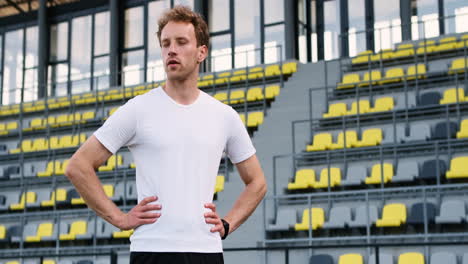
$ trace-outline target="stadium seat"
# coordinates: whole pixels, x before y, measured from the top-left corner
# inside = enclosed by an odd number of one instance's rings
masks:
[[[322,188],[328,188],[328,186],[333,187],[339,186],[341,182],[341,169],[339,168],[330,168],[330,171],[328,168],[324,168],[321,172],[319,181],[314,183],[313,187],[317,189]]]
[[[379,252],[378,256],[379,260],[379,264],[393,264],[393,256],[389,254],[381,253]],[[376,255],[374,254],[370,254],[368,263],[371,264],[375,264],[377,263],[376,259]]]
[[[280,86],[278,85],[270,85],[265,88],[265,98],[268,99],[272,99],[279,95],[280,93]]]
[[[248,79],[259,79],[264,77],[264,71],[262,67],[253,67],[249,69],[249,71],[248,76],[247,74]]]
[[[23,210],[27,204],[31,204],[36,202],[37,198],[37,194],[36,193],[32,191],[29,191],[25,193],[23,192],[20,197],[19,202],[15,204],[11,204],[10,207],[11,210]]]
[[[439,92],[435,91],[431,92],[427,92],[420,95],[418,103],[418,106],[425,106],[438,105],[440,104],[441,96]]]
[[[250,88],[247,92],[247,101],[250,102],[254,101],[261,100],[264,98],[263,91],[261,87],[252,87],[254,88]]]
[[[382,218],[377,220],[376,222],[376,226],[379,227],[398,227],[404,224],[405,224],[407,216],[405,204],[398,203],[395,203],[391,204],[387,204],[383,209]]]
[[[64,233],[60,234],[59,239],[63,241],[64,240],[75,240],[80,238],[84,238],[86,237],[82,237],[86,235],[88,226],[87,221],[81,220],[77,220],[70,224],[69,228],[68,229],[68,233]]]
[[[463,35],[460,39],[456,46],[456,48],[461,49],[461,48],[468,47],[468,35]]]
[[[320,151],[324,150],[329,149],[332,144],[332,137],[331,133],[318,133],[314,135],[313,140],[313,144],[311,145],[307,145],[306,150],[307,151]]]
[[[358,85],[359,87],[368,86],[371,84],[374,85],[378,84],[378,82],[382,79],[380,71],[372,71],[371,73],[367,72],[364,73],[364,75],[363,79]]]
[[[132,228],[131,230],[127,230],[115,231],[113,232],[112,237],[118,239],[124,238],[128,238],[133,234],[134,230]]]
[[[295,226],[295,230],[298,231],[305,231],[309,230],[310,226],[310,222],[312,222],[312,230],[315,230],[323,227],[324,221],[324,210],[321,208],[312,208],[310,209],[304,209],[303,211],[302,218],[302,222],[300,223],[296,223]],[[310,219],[310,214],[312,214],[312,219]]]
[[[233,90],[235,91],[231,91],[229,95],[229,104],[232,104],[243,103],[245,99],[245,91],[243,90]]]
[[[462,120],[460,127],[460,129],[457,133],[456,136],[456,138],[468,138],[468,119],[464,119],[466,120]]]
[[[19,148],[13,149],[9,151],[12,154],[14,154],[22,152],[28,152],[32,151],[32,140],[26,139],[20,143],[20,144]]]
[[[25,242],[39,242],[43,240],[43,238],[47,237],[51,238],[53,236],[54,230],[54,224],[51,222],[47,222],[43,223],[40,223],[38,227],[37,226],[37,231],[35,235],[31,236],[26,236]]]
[[[378,220],[378,212],[377,207],[373,205],[369,205],[368,209],[366,205],[361,205],[355,209],[355,215],[354,219],[349,222],[349,227],[354,228],[364,228],[368,226],[369,225],[367,223],[371,224],[369,226],[370,226]]]
[[[446,140],[448,139],[455,138],[458,128],[457,124],[454,122],[449,122],[443,121],[436,124],[432,132],[432,140]]]
[[[468,253],[464,253],[462,259],[462,264],[468,264]]]
[[[323,114],[323,118],[337,117],[341,116],[346,115],[347,111],[347,107],[346,103],[335,103],[329,105],[329,109],[328,112]]]
[[[362,255],[358,254],[344,254],[346,255],[342,255],[339,257],[338,264],[364,264],[364,260]]]
[[[405,75],[403,69],[404,68],[392,68],[388,70],[387,70],[383,79],[379,81],[379,84],[386,84],[390,83],[401,82],[402,79]]]
[[[86,122],[94,119],[95,117],[95,112],[91,111],[87,111],[87,112],[82,113],[81,119],[81,123],[86,123]]]
[[[468,165],[467,167],[468,161],[468,156],[460,156],[462,157],[457,157],[452,159],[450,163],[450,168],[446,173],[446,175],[447,179],[462,178],[468,178]]]
[[[52,207],[57,203],[62,202],[66,202],[67,198],[67,193],[66,189],[62,188],[57,188],[57,189],[51,192],[50,199],[41,202],[41,207]]]
[[[367,175],[366,169],[364,166],[360,165],[354,165],[347,168],[346,179],[342,180],[341,183],[342,186],[356,186],[361,185],[364,181]]]
[[[468,66],[468,59],[460,58],[452,61],[451,65],[448,72],[450,74],[463,73]]]
[[[400,254],[398,258],[398,264],[425,264],[424,255],[420,253],[416,252],[407,252],[409,253]]]
[[[381,144],[383,138],[383,134],[382,129],[378,128],[371,128],[363,131],[361,140],[357,140],[354,144],[355,147],[359,147],[376,146]]]
[[[434,50],[436,52],[443,52],[453,50],[457,48],[457,38],[455,37],[447,37],[439,40],[439,45],[436,46]]]
[[[281,75],[281,71],[278,64],[273,64],[275,65],[270,65],[265,68],[265,76],[268,77],[276,76]]]
[[[464,222],[466,215],[465,202],[462,200],[447,200],[449,201],[444,201],[441,203],[440,210],[440,214],[435,218],[435,222],[438,224],[460,224]]]
[[[297,63],[295,62],[287,62],[289,63],[284,63],[282,66],[282,73],[288,75],[286,74],[291,74],[296,72],[297,70]]]
[[[372,113],[388,111],[394,110],[393,109],[395,105],[393,97],[382,97],[375,100],[374,106],[375,107],[369,108],[368,112]]]
[[[345,228],[351,220],[351,208],[344,206],[339,206],[337,207],[332,207],[329,214],[329,219],[328,221],[324,223],[323,228],[326,229],[332,229]]]
[[[370,102],[367,100],[359,100],[359,106],[357,102],[353,102],[351,105],[351,109],[345,113],[348,115],[356,115],[358,112],[358,105],[359,107],[359,114],[364,114],[369,112],[370,110]]]
[[[112,155],[107,161],[106,165],[103,165],[98,168],[98,171],[101,172],[106,172],[114,170],[117,167],[122,165],[123,163],[122,156],[120,155]]]
[[[347,74],[343,76],[343,78],[342,82],[337,84],[337,89],[343,89],[352,88],[356,86],[356,84],[360,82],[360,78],[359,74],[355,73],[351,73],[353,74]]]
[[[414,181],[417,177],[419,172],[418,164],[416,161],[408,160],[402,160],[404,161],[399,161],[397,166],[396,173],[392,178],[392,182],[410,182]]]
[[[229,79],[230,82],[237,82],[246,80],[247,76],[246,74],[246,70],[237,70],[235,71],[234,71]],[[210,84],[208,83],[208,85],[212,85]]]
[[[413,56],[414,54],[414,45],[410,43],[406,44],[400,44],[397,49],[398,50],[394,51],[392,57],[396,59],[403,57]]]
[[[268,231],[287,231],[296,223],[297,219],[296,210],[293,208],[287,207],[282,207],[278,208],[277,214],[276,217],[275,222],[271,221],[266,227],[267,232]]]
[[[435,51],[435,46],[436,48],[435,41],[433,40],[426,40],[419,42],[418,46],[419,46],[416,52],[418,55],[431,53]]]
[[[429,263],[434,264],[434,263],[453,264],[458,264],[456,255],[452,252],[438,252],[432,254]]]
[[[346,144],[346,148],[350,148],[356,145],[357,141],[357,135],[356,131],[352,130],[348,131],[344,132],[346,133],[341,132],[338,134],[336,143],[332,143],[329,147],[329,149],[333,150],[337,149],[341,149],[345,147]],[[345,145],[345,141],[346,139],[346,143]]]
[[[452,88],[444,91],[443,96],[444,97],[440,100],[440,104],[444,104],[459,103],[465,102],[465,92],[463,88],[459,88],[455,89],[456,88]]]
[[[54,175],[56,170],[60,168],[61,166],[60,161],[49,161],[47,164],[45,171],[39,172],[37,174],[38,177],[48,177]]]
[[[425,219],[424,215],[426,214],[427,223],[430,224],[434,223],[436,215],[436,208],[434,204],[429,202],[425,203],[416,203],[411,206],[410,213],[407,219],[407,224],[416,225],[423,225],[425,221]],[[426,210],[425,214],[424,210]]]
[[[295,179],[293,183],[288,183],[288,185],[287,189],[290,190],[313,188],[315,184],[315,178],[316,180],[315,171],[312,169],[301,169],[297,171],[296,172]]]
[[[5,241],[7,238],[6,229],[5,225],[0,224],[0,241]]]
[[[264,120],[264,115],[263,111],[258,111],[254,112],[250,112],[248,115],[247,123],[247,127],[256,127],[262,124]]]
[[[427,77],[426,76],[426,71],[427,73],[426,65],[424,64],[416,64],[418,65],[413,65],[408,67],[407,72],[406,79],[409,80],[413,80],[417,78],[419,79]]]
[[[391,49],[382,49],[377,53],[371,56],[371,60],[374,61],[379,61],[391,59],[393,56],[393,50]]]
[[[394,173],[393,166],[391,163],[384,163],[383,166],[383,170],[380,163],[372,165],[371,175],[365,179],[365,183],[368,184],[380,184],[383,178],[384,183],[385,184],[391,181],[393,177]],[[383,177],[382,176],[382,170],[383,172]]]
[[[216,179],[215,188],[215,193],[222,192],[224,189],[225,179],[224,175],[217,175]]]
[[[371,50],[368,50],[361,52],[353,59],[352,60],[352,64],[357,64],[367,62],[370,60],[370,56],[371,56],[373,52]]]
[[[444,160],[440,160],[433,159],[425,161],[424,161],[421,167],[421,170],[418,178],[424,180],[435,180],[439,177],[440,177],[444,176],[447,170],[447,166]]]

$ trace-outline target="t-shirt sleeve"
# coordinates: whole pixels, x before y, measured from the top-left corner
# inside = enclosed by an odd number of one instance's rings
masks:
[[[118,108],[105,122],[99,129],[94,132],[94,136],[114,155],[121,147],[126,146],[130,146],[136,143],[137,119],[135,99],[131,99],[125,104]]]
[[[256,153],[256,150],[253,144],[245,126],[242,121],[238,113],[233,109],[231,110],[228,127],[229,134],[225,151],[227,156],[228,156],[233,164],[241,162],[247,159]]]

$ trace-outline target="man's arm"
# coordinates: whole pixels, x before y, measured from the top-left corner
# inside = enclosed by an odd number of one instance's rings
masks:
[[[249,158],[239,163],[235,164],[242,180],[245,182],[245,188],[236,201],[233,207],[224,218],[230,225],[229,232],[230,234],[234,231],[243,223],[244,223],[257,207],[267,192],[267,186],[265,178],[259,162],[255,154]],[[209,218],[205,222],[216,225],[211,230],[211,232],[220,232],[222,237],[224,234],[224,228],[221,221],[217,215],[215,205],[211,203],[204,206],[207,208],[211,208],[213,212],[209,212],[204,215]]]
[[[147,224],[154,223],[159,217],[161,213],[152,213],[148,211],[161,209],[161,205],[147,204],[157,200],[157,197],[148,197],[143,200],[128,213],[123,213],[106,195],[100,181],[95,172],[101,164],[102,164],[113,154],[101,144],[97,138],[93,135],[80,147],[72,157],[66,169],[65,174],[76,188],[79,193],[89,207],[105,220],[117,227],[123,230],[131,229],[143,224]]]

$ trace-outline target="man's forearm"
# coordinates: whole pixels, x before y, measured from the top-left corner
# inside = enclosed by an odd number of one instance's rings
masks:
[[[224,218],[228,222],[230,223],[230,233],[236,230],[240,225],[246,221],[248,217],[252,214],[265,195],[267,190],[266,184],[262,177],[258,179],[260,180],[249,182],[251,183],[247,184],[244,190],[236,201],[233,207]]]

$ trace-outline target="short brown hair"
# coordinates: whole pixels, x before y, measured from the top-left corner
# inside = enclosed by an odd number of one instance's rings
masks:
[[[180,22],[185,22],[190,23],[194,26],[195,34],[197,41],[197,46],[205,45],[207,48],[209,45],[209,34],[208,27],[205,21],[201,15],[191,10],[188,6],[178,5],[164,12],[160,19],[158,20],[158,24],[159,28],[157,34],[161,46],[161,33],[163,29],[169,21]]]

